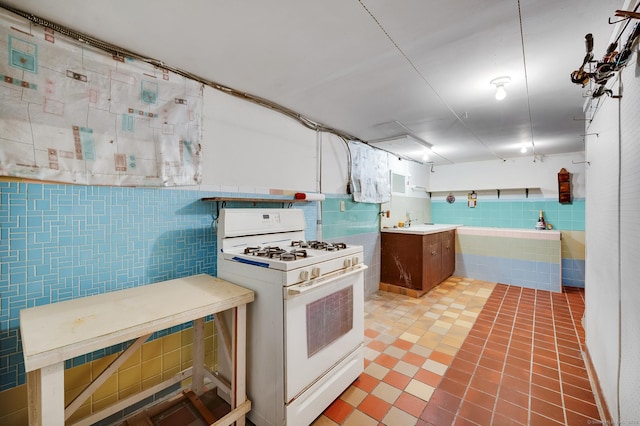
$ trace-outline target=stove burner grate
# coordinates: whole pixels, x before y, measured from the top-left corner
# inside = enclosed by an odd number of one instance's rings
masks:
[[[244,254],[262,257],[266,257],[272,259],[276,259],[288,261],[304,258],[308,257],[307,251],[303,249],[295,249],[288,251],[279,247],[246,247],[244,250]]]
[[[307,249],[323,251],[336,251],[348,248],[345,242],[332,243],[319,241],[291,241],[291,249],[288,251],[282,248],[274,246],[258,247],[248,247],[244,248],[244,254],[248,255],[264,257],[286,261],[291,261],[308,257]]]
[[[311,248],[318,250],[334,251],[342,249],[346,249],[347,247],[346,243],[340,242],[336,243],[332,243],[319,241],[310,241],[305,243]]]

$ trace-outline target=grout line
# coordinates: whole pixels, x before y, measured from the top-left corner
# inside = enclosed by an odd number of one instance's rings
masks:
[[[578,340],[578,342],[581,352],[585,352],[584,351],[583,343],[580,335],[578,332],[578,327],[576,323],[576,320],[574,316],[574,310],[569,298],[568,295],[565,295],[566,300],[568,307],[574,331]],[[580,298],[582,301],[584,306],[583,292],[580,292]]]
[[[538,291],[534,289],[534,302],[532,312],[533,317],[532,320],[532,339],[531,344],[530,371],[529,387],[528,398],[528,419],[527,423],[531,425],[532,401],[532,386],[533,372],[534,356],[533,352],[535,349],[535,334],[537,314],[538,302]]]
[[[463,403],[464,403],[474,377],[480,364],[480,360],[488,342],[489,342],[489,338],[499,317],[499,313],[504,304],[509,288],[507,286],[502,295],[500,301],[493,319],[491,327],[485,338],[483,346],[473,372],[465,390],[465,392],[460,402],[458,409],[455,414],[457,416],[453,419],[457,419],[458,415]],[[502,370],[500,373],[500,380],[496,394],[496,400],[494,403],[494,409],[491,414],[491,418],[492,420],[495,410],[495,406],[497,403],[499,391],[501,385],[505,364],[503,360]],[[480,311],[480,315],[496,289],[496,285],[486,300],[482,310]]]
[[[537,290],[533,290],[534,301],[534,305],[531,312],[532,316],[531,323],[531,333],[530,337],[531,351],[529,359],[529,385],[527,403],[528,403],[527,410],[527,424],[531,424],[531,409],[532,403],[531,398],[532,392],[533,372],[534,356],[533,352],[535,339],[534,340],[535,330],[536,313],[537,295]],[[518,306],[518,310],[520,307],[520,301],[522,298],[522,293],[525,289],[521,289],[521,293]]]
[[[511,347],[512,337],[518,310],[520,305],[519,303],[521,296],[521,290],[518,299],[518,307],[516,309],[512,323],[509,339],[505,353],[505,357],[503,363],[500,379],[498,386],[494,403],[491,416],[491,424],[493,424],[493,421],[499,399],[500,392],[502,387],[502,383],[504,376],[504,370],[506,365],[509,348]],[[510,287],[508,287],[504,293],[500,306],[501,308],[504,303]],[[497,320],[498,315],[496,315]]]
[[[567,417],[567,408],[565,407],[565,403],[563,381],[563,372],[561,368],[561,363],[559,355],[558,346],[558,338],[556,324],[556,319],[555,317],[556,313],[554,308],[555,304],[553,299],[553,295],[551,295],[551,313],[554,335],[554,341],[557,357],[557,366],[559,378],[560,394],[563,413],[564,420],[565,424],[568,424]],[[575,326],[574,328],[574,334],[575,332]]]

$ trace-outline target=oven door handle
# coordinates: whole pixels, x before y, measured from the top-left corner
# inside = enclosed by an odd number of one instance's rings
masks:
[[[352,267],[332,272],[321,277],[288,287],[285,292],[285,298],[291,298],[319,288],[331,283],[333,281],[338,278],[342,278],[362,272],[368,267],[364,264],[360,264]]]

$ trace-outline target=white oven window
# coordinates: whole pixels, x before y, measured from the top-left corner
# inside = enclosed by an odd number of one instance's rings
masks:
[[[350,331],[353,327],[353,286],[349,286],[306,305],[307,343],[307,357],[310,358],[316,353]]]

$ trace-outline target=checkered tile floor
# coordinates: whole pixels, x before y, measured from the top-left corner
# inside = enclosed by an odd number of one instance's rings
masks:
[[[589,424],[600,418],[581,354],[584,336],[580,321],[584,307],[584,292],[580,289],[567,289],[562,293],[551,293],[456,277],[452,277],[419,299],[381,291],[365,302],[365,372],[315,421],[313,425],[446,425]]]

